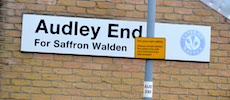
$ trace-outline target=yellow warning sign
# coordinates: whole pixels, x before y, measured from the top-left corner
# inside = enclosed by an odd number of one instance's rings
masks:
[[[153,59],[165,59],[165,43],[166,39],[164,38],[135,38],[135,58]]]

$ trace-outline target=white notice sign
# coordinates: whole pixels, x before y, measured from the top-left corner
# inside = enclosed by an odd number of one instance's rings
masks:
[[[144,84],[144,97],[146,97],[151,98],[153,94],[153,82],[151,81],[145,81]]]
[[[146,37],[146,23],[144,22],[125,21],[85,18],[72,17],[50,16],[42,15],[24,14],[23,17],[22,28],[21,47],[21,51],[26,52],[56,53],[63,54],[86,55],[99,56],[120,57],[135,58],[135,37]],[[209,26],[184,25],[156,23],[155,37],[166,38],[166,60],[175,60],[192,61],[196,61],[209,62],[210,56],[210,36],[211,30]]]
[[[134,58],[134,37],[146,37],[146,26],[144,22],[119,21],[112,20],[92,19],[87,18],[65,17],[49,16],[24,14],[23,17],[22,40],[21,51],[30,52],[56,53],[67,54],[87,55],[102,56],[123,57]]]

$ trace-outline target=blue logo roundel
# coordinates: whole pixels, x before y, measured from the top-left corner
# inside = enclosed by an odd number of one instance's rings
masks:
[[[185,32],[182,36],[180,42],[181,47],[184,52],[189,55],[194,56],[195,56],[201,53],[203,50],[205,46],[205,39],[203,35],[199,31],[195,30],[189,30]]]

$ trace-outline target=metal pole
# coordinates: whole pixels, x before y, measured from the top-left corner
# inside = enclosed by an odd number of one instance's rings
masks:
[[[144,85],[145,83],[144,88],[145,88],[144,91],[144,100],[152,100],[153,88],[153,79],[152,81],[153,77],[152,78],[153,74],[153,60],[148,60],[147,58],[145,65],[145,81]],[[148,10],[147,25],[147,37],[154,37],[155,25],[155,20],[156,4],[156,0],[148,0]],[[150,95],[145,95],[147,91],[145,91],[147,86],[149,86],[151,90],[150,93],[151,91]]]

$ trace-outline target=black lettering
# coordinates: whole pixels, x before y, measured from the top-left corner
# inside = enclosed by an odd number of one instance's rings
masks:
[[[94,27],[91,27],[93,35],[94,36],[90,38],[94,40],[94,38],[95,40],[97,36],[101,27],[98,27],[96,31],[95,31]]]
[[[121,38],[125,37],[124,36],[124,32],[125,30],[127,34],[127,38],[131,37],[130,36],[130,30],[127,28],[122,28],[121,31]]]
[[[36,45],[40,42],[37,42],[41,40],[39,39],[35,39],[35,44],[33,45],[38,46]]]
[[[63,34],[67,35],[71,35],[72,33],[72,21],[70,21],[69,25],[67,24],[62,27],[62,30]],[[68,29],[67,33],[66,30],[66,29]]]
[[[112,45],[111,46],[109,45],[109,43],[107,44],[109,49],[110,48],[111,51],[114,51],[115,50],[115,44]],[[110,47],[109,46],[110,46]]]
[[[89,28],[86,26],[82,26],[80,29],[80,34],[84,36],[86,36],[90,33],[87,32],[89,32]]]
[[[77,35],[78,31],[77,32],[78,28],[78,22],[75,22],[75,35]]]
[[[132,33],[133,38],[140,37],[142,37],[142,26],[140,26],[139,29],[134,29]],[[137,33],[137,34],[136,35],[136,33]]]
[[[117,32],[119,30],[113,29],[111,28],[114,27],[118,27],[120,25],[116,24],[109,24],[108,29],[108,37],[113,37],[118,38],[118,35],[113,35],[112,32]]]
[[[42,20],[44,19],[40,20],[38,27],[37,27],[35,32],[38,33],[38,31],[43,30],[46,32],[44,33],[48,33],[48,31],[44,20]]]
[[[50,31],[52,34],[59,34],[59,30],[60,26],[61,25],[57,24],[56,31],[54,31],[54,26],[55,25],[51,24]]]
[[[54,43],[54,47],[57,47],[55,48],[59,47],[59,40],[55,40]]]
[[[101,44],[102,43],[93,43],[93,49],[98,49],[99,51]]]

